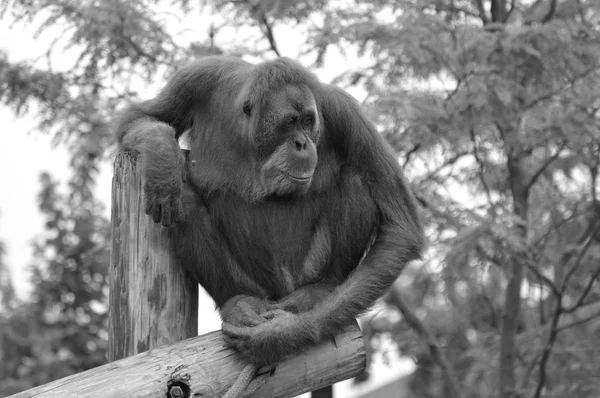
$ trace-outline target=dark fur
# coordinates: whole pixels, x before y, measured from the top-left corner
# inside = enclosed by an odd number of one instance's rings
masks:
[[[121,114],[115,127],[122,149],[141,153],[146,181],[147,211],[157,221],[172,228],[172,242],[176,255],[221,308],[224,331],[231,343],[256,364],[270,364],[334,334],[371,306],[391,285],[408,262],[421,256],[423,238],[414,199],[405,182],[395,156],[361,110],[358,103],[342,90],[321,83],[303,67],[291,60],[279,59],[254,66],[235,58],[208,57],[179,71],[155,99],[130,107]],[[284,194],[294,185],[281,176],[265,185],[261,167],[270,162],[288,167],[288,139],[276,125],[277,116],[285,106],[269,100],[271,94],[288,86],[308,89],[303,105],[315,103],[317,110],[315,128],[306,132],[319,156],[308,190]],[[189,127],[191,131],[191,149],[187,166],[177,147],[177,138]]]

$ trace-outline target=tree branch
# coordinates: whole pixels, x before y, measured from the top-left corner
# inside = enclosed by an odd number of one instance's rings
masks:
[[[512,13],[515,9],[516,5],[516,0],[512,0],[511,3],[510,9],[508,11],[505,15],[505,16],[502,22],[505,23],[507,22],[510,17]]]
[[[403,167],[406,167],[412,156],[414,154],[420,149],[422,145],[419,143],[417,144],[416,144],[406,153],[404,162],[403,163]]]
[[[593,167],[589,167],[590,175],[591,175],[590,194],[593,203],[596,208],[598,207],[598,203],[599,201],[597,195],[597,179],[599,170],[598,165],[598,161],[597,159]],[[599,154],[597,152],[595,155],[595,159],[596,159],[600,158]]]
[[[506,13],[505,2],[507,0],[491,0],[490,12],[491,16],[491,21],[494,22],[502,22],[504,21],[504,17]]]
[[[540,103],[552,99],[556,95],[564,95],[564,92],[571,87],[581,79],[582,79],[597,71],[598,69],[597,67],[593,67],[575,75],[564,85],[556,89],[550,91],[532,100],[526,104],[522,106],[522,111],[530,110],[531,109]]]
[[[505,290],[504,311],[502,329],[500,337],[500,358],[499,397],[504,398],[513,397],[517,394],[515,359],[517,350],[516,337],[518,330],[521,301],[521,290],[523,279],[524,267],[529,261],[528,254],[512,253],[511,258],[510,270]],[[517,225],[518,237],[525,242],[528,235],[527,221],[528,217],[528,203],[529,193],[526,189],[524,164],[523,163],[523,150],[516,147],[505,139],[503,139],[505,147],[511,192],[513,199],[513,215],[523,221]]]
[[[273,27],[271,23],[267,20],[266,16],[263,12],[260,16],[259,20],[264,29],[263,31],[269,43],[271,50],[279,57],[281,56],[273,32]]]
[[[447,398],[457,398],[461,396],[460,392],[459,381],[454,373],[453,368],[443,352],[427,328],[423,323],[406,305],[402,299],[400,293],[396,288],[392,287],[391,292],[391,301],[398,309],[402,314],[407,323],[419,336],[426,344],[430,354],[435,363],[439,366],[448,391]]]
[[[434,207],[431,203],[421,196],[417,194],[415,197],[422,207],[430,212],[433,217],[438,218],[443,220],[451,227],[457,230],[464,228],[464,224],[456,217],[454,217],[446,211],[441,210],[436,207]]]
[[[525,267],[530,271],[537,277],[539,282],[541,286],[546,286],[556,297],[560,297],[561,293],[554,281],[553,281],[541,273],[533,263],[528,259],[524,263]],[[476,248],[477,249],[477,253],[500,268],[501,269],[505,269],[505,263],[501,259],[496,256],[489,255],[486,251],[482,249],[479,243]]]
[[[424,177],[419,180],[417,180],[417,184],[424,180],[430,179],[434,174],[438,174],[439,173],[445,168],[449,166],[452,166],[461,159],[466,156],[470,155],[470,151],[466,151],[464,152],[457,153],[452,157],[450,158],[440,165],[431,171],[427,173]]]
[[[550,165],[551,163],[557,159],[561,152],[566,146],[566,142],[563,142],[560,147],[554,155],[547,159],[545,163],[539,168],[531,178],[527,185],[526,189],[528,190],[534,185],[537,180],[542,174]]]
[[[565,308],[565,312],[572,312],[574,311],[581,306],[582,306],[593,285],[600,275],[600,267],[597,268],[597,269],[591,277],[586,286],[583,292],[577,301],[574,305],[566,309]]]
[[[471,127],[469,132],[471,140],[473,144],[473,154],[478,165],[478,174],[483,187],[486,193],[487,198],[489,203],[492,203],[491,191],[485,179],[485,175],[484,173],[485,169],[483,161],[479,156],[474,129]]]
[[[479,17],[482,21],[484,25],[488,24],[490,21],[484,8],[483,4],[483,0],[472,0],[475,2],[479,15]]]
[[[597,223],[594,227],[589,230],[587,242],[585,244],[582,248],[576,260],[571,268],[567,272],[563,281],[561,288],[561,293],[565,292],[569,281],[572,276],[580,265],[587,252],[591,246],[592,242],[594,241],[593,237],[600,227],[600,223]],[[594,277],[591,281],[593,285]]]
[[[441,3],[433,5],[434,9],[441,12],[456,13],[454,14],[462,13],[466,16],[477,18],[481,18],[479,14],[464,7],[459,6],[454,3],[454,0],[452,0],[448,5]],[[407,2],[407,6],[418,10],[422,12],[428,10],[431,6],[431,4],[426,4],[422,5],[415,2],[415,4]]]
[[[528,260],[525,264],[528,270],[530,270],[539,280],[540,282],[544,281],[542,285],[548,287],[555,296],[560,297],[561,292],[553,281],[541,273],[534,264],[531,264]]]
[[[564,325],[559,325],[557,329],[559,332],[569,328],[584,324],[599,317],[600,317],[600,310],[599,310],[583,318],[575,320],[571,322],[563,324]]]
[[[581,211],[576,208],[568,217],[560,219],[559,221],[553,223],[553,225],[549,226],[547,231],[537,237],[531,242],[530,247],[536,248],[541,244],[546,244],[545,240],[550,233],[554,232],[569,222],[573,221],[577,217],[586,213],[587,212]]]
[[[542,18],[541,23],[546,23],[551,20],[555,13],[557,6],[557,0],[549,0],[551,1],[550,6],[546,15]]]
[[[551,327],[547,343],[544,347],[542,357],[539,363],[539,378],[538,382],[533,398],[539,398],[542,390],[545,384],[547,375],[546,372],[546,366],[552,352],[553,347],[559,332],[558,325],[559,320],[562,313],[561,296],[557,300],[554,314],[552,320]]]

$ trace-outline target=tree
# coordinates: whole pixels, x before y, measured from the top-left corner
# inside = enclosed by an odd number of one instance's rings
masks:
[[[401,278],[418,282],[417,289],[402,283],[403,292],[410,291],[418,299],[406,306],[399,294],[392,294],[389,301],[403,312],[404,320],[425,339],[425,355],[441,369],[446,390],[455,390],[451,368],[459,370],[463,396],[503,396],[595,396],[599,393],[588,385],[573,383],[596,364],[568,348],[576,335],[579,346],[593,351],[594,331],[580,326],[598,317],[598,217],[597,177],[600,133],[598,129],[599,6],[598,2],[541,0],[524,4],[502,0],[480,1],[355,1],[353,7],[332,2],[313,12],[320,18],[293,15],[306,23],[318,64],[333,45],[342,48],[354,46],[372,58],[371,65],[344,72],[338,82],[362,86],[383,134],[395,145],[416,189],[431,227],[430,266]],[[274,20],[288,20],[295,5],[285,2],[245,2],[247,15],[262,27],[274,53],[279,53],[273,33]],[[428,315],[423,323],[410,309],[419,306]],[[443,354],[436,337],[450,345]],[[396,337],[405,348],[404,332]],[[576,364],[565,370],[565,358]],[[500,367],[499,374],[486,370]]]
[[[278,31],[291,26],[306,40],[300,55],[317,67],[333,65],[341,52],[356,61],[340,71],[334,82],[361,94],[380,130],[396,149],[421,204],[431,246],[424,262],[407,269],[386,301],[391,310],[404,314],[400,321],[373,320],[373,336],[390,333],[403,354],[418,358],[418,368],[412,378],[418,396],[594,397],[599,395],[594,357],[600,311],[598,225],[599,107],[600,3],[592,0],[436,0],[270,1],[181,0],[174,2],[188,16],[211,14],[212,21],[196,27],[195,40],[185,40],[165,22],[179,10],[162,11],[163,2],[109,0],[101,2],[42,0],[35,2],[14,0],[10,6],[0,6],[7,20],[36,23],[40,32],[51,32],[59,24],[66,29],[49,51],[50,57],[63,47],[77,54],[74,64],[59,71],[39,63],[15,64],[0,56],[0,100],[22,114],[34,105],[42,127],[73,147],[73,163],[83,181],[92,182],[94,169],[110,144],[107,123],[116,105],[139,95],[140,83],[154,83],[184,60],[213,53],[248,54],[257,59],[290,53]],[[232,28],[242,32],[233,43],[220,45],[219,35]]]
[[[570,324],[564,316],[571,313],[583,323],[597,316],[598,291],[594,284],[598,276],[598,198],[597,181],[600,134],[598,127],[598,58],[600,54],[597,1],[537,1],[528,9],[501,0],[487,2],[451,1],[361,2],[350,10],[332,9],[325,34],[340,46],[350,37],[374,58],[373,65],[344,75],[345,81],[364,84],[384,134],[396,145],[405,168],[409,171],[431,226],[432,265],[442,265],[439,281],[416,271],[414,278],[427,280],[429,294],[413,304],[426,309],[428,323],[446,341],[457,343],[448,354],[458,366],[466,396],[513,396],[594,396],[599,393],[588,386],[574,387],[573,381],[581,377],[582,368],[591,370],[596,364],[567,348],[574,335],[585,335],[577,344],[593,350],[594,333],[581,328],[565,334]],[[435,299],[435,308],[426,303],[438,295],[435,290],[443,292],[445,306]],[[565,357],[578,365],[564,369]],[[482,369],[492,369],[498,361],[500,374]],[[551,360],[557,344],[561,354]],[[435,87],[431,83],[436,77],[443,81]],[[334,23],[333,15],[341,16],[339,25]],[[323,43],[323,36],[317,35],[315,43]],[[428,338],[429,348],[439,344]],[[549,384],[549,380],[572,380]]]
[[[13,283],[11,277],[9,268],[5,261],[5,246],[3,242],[0,242],[0,310],[5,309],[10,309],[15,303],[16,297]]]
[[[40,210],[46,217],[46,232],[34,245],[34,262],[31,280],[33,292],[31,297],[0,316],[0,346],[3,350],[3,358],[0,375],[0,395],[4,396],[106,363],[108,315],[108,283],[107,279],[109,223],[101,214],[102,208],[91,196],[80,194],[84,191],[71,184],[69,196],[59,193],[58,183],[45,173],[40,178],[42,187],[39,197]]]

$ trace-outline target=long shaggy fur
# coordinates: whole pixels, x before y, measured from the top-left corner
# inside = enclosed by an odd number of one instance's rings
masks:
[[[122,149],[141,153],[144,159],[146,188],[152,195],[147,209],[154,219],[170,227],[173,250],[182,264],[222,308],[223,328],[231,344],[255,364],[270,364],[334,334],[371,306],[391,285],[408,262],[419,257],[423,246],[423,234],[414,200],[392,151],[368,120],[357,102],[342,90],[320,83],[315,76],[295,61],[283,58],[253,66],[239,59],[224,57],[207,57],[178,71],[156,98],[127,108],[118,118],[115,128]],[[272,179],[270,188],[265,190],[266,166],[284,167],[289,164],[287,142],[276,123],[273,109],[285,109],[286,104],[271,104],[271,94],[288,86],[309,89],[309,104],[316,104],[320,139],[315,142],[318,159],[309,188],[298,194],[286,197],[289,181]],[[186,129],[190,129],[191,150],[187,164],[176,149],[177,139]],[[268,149],[266,158],[256,155],[267,150],[263,143],[282,141],[275,150]],[[260,117],[268,105],[271,115],[268,120]],[[263,140],[255,140],[259,124]],[[181,199],[183,192],[192,195],[193,199]]]

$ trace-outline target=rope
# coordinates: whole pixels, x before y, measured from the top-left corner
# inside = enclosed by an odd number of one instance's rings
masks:
[[[256,366],[249,364],[244,367],[244,368],[238,376],[236,380],[230,388],[222,398],[236,398],[241,397],[245,393],[246,387],[248,387],[251,381],[256,370]]]
[[[238,376],[234,383],[222,398],[240,398],[249,395],[264,385],[268,380],[271,374],[272,370],[260,375],[255,378],[254,375],[260,368],[248,363]]]

